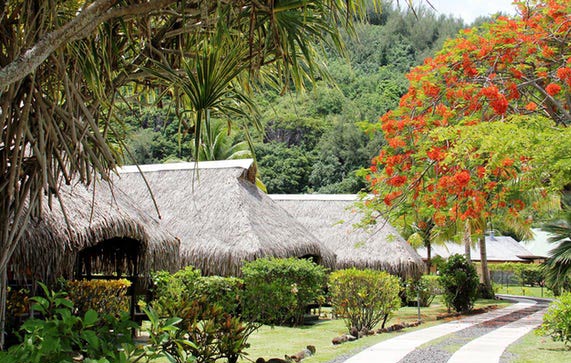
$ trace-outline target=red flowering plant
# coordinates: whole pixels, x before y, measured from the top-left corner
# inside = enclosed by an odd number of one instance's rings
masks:
[[[562,131],[571,121],[571,4],[568,0],[549,0],[516,3],[521,14],[515,18],[498,17],[494,22],[461,32],[457,38],[447,41],[440,52],[409,73],[410,88],[400,101],[399,107],[382,116],[380,125],[387,142],[373,162],[368,178],[376,198],[370,204],[401,216],[412,211],[432,218],[436,225],[463,220],[486,220],[494,213],[507,213],[518,218],[527,206],[520,193],[539,180],[533,166],[540,151],[536,145],[553,137],[554,130]]]

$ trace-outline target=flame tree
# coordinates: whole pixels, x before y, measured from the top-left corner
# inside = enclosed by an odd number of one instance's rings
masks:
[[[387,141],[378,156],[373,159],[368,178],[377,197],[370,203],[373,208],[389,211],[389,216],[413,215],[417,219],[431,219],[437,227],[464,221],[479,238],[482,256],[483,282],[489,289],[491,285],[487,268],[484,232],[488,222],[499,217],[522,226],[531,224],[532,211],[550,189],[558,189],[568,183],[571,151],[567,126],[571,123],[571,3],[565,0],[518,2],[519,15],[513,18],[501,17],[479,27],[462,31],[457,38],[447,41],[442,50],[409,73],[410,87],[397,108],[382,116],[380,125]]]

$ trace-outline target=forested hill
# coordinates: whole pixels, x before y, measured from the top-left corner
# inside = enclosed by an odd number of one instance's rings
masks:
[[[416,10],[416,16],[409,11],[397,10],[386,4],[381,15],[370,14],[369,23],[357,27],[358,40],[346,41],[349,60],[327,52],[324,58],[338,88],[331,87],[324,81],[317,81],[314,88],[304,93],[280,95],[274,91],[262,92],[255,97],[265,132],[262,136],[253,131],[254,147],[262,180],[270,193],[351,193],[359,191],[365,184],[354,172],[368,166],[372,157],[379,151],[383,141],[379,133],[367,132],[383,113],[395,106],[408,87],[405,75],[410,68],[440,49],[444,40],[455,35],[464,25],[461,20],[436,15],[425,9]],[[169,107],[136,109],[127,121],[129,138],[128,143],[133,159],[140,164],[162,162],[179,159],[187,160],[191,154],[192,135],[178,136],[178,122],[175,114]],[[210,160],[246,156],[248,152],[241,133],[228,135],[224,120],[219,120],[212,128],[209,153],[200,158]]]
[[[377,153],[383,141],[381,135],[364,132],[384,113],[395,106],[409,86],[405,75],[411,67],[420,63],[426,57],[441,48],[444,39],[455,35],[464,26],[460,20],[442,16],[437,18],[432,11],[421,10],[417,12],[418,19],[412,13],[395,10],[386,5],[381,16],[370,16],[370,23],[359,27],[357,31],[359,41],[347,42],[347,50],[350,57],[350,63],[334,54],[327,54],[328,66],[331,74],[338,85],[338,89],[330,87],[323,81],[317,82],[316,88],[302,95],[290,95],[264,94],[259,101],[265,128],[264,143],[258,143],[255,148],[263,181],[270,193],[302,193],[309,192],[332,193],[351,193],[359,191],[364,185],[361,179],[354,174],[356,170],[370,165],[371,158]]]

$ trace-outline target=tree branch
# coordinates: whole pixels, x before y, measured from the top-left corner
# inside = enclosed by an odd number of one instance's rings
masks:
[[[150,0],[145,3],[113,8],[117,0],[96,0],[85,8],[80,11],[76,17],[62,27],[47,34],[32,47],[27,50],[16,59],[0,70],[0,90],[22,79],[31,73],[57,49],[70,41],[82,39],[90,35],[93,30],[102,23],[113,18],[145,14],[151,11],[163,8],[171,4],[176,2],[176,0]]]

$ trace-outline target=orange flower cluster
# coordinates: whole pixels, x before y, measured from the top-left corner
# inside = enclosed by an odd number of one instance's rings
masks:
[[[549,95],[554,96],[558,94],[561,90],[561,86],[555,83],[549,83],[545,88],[546,91]]]

